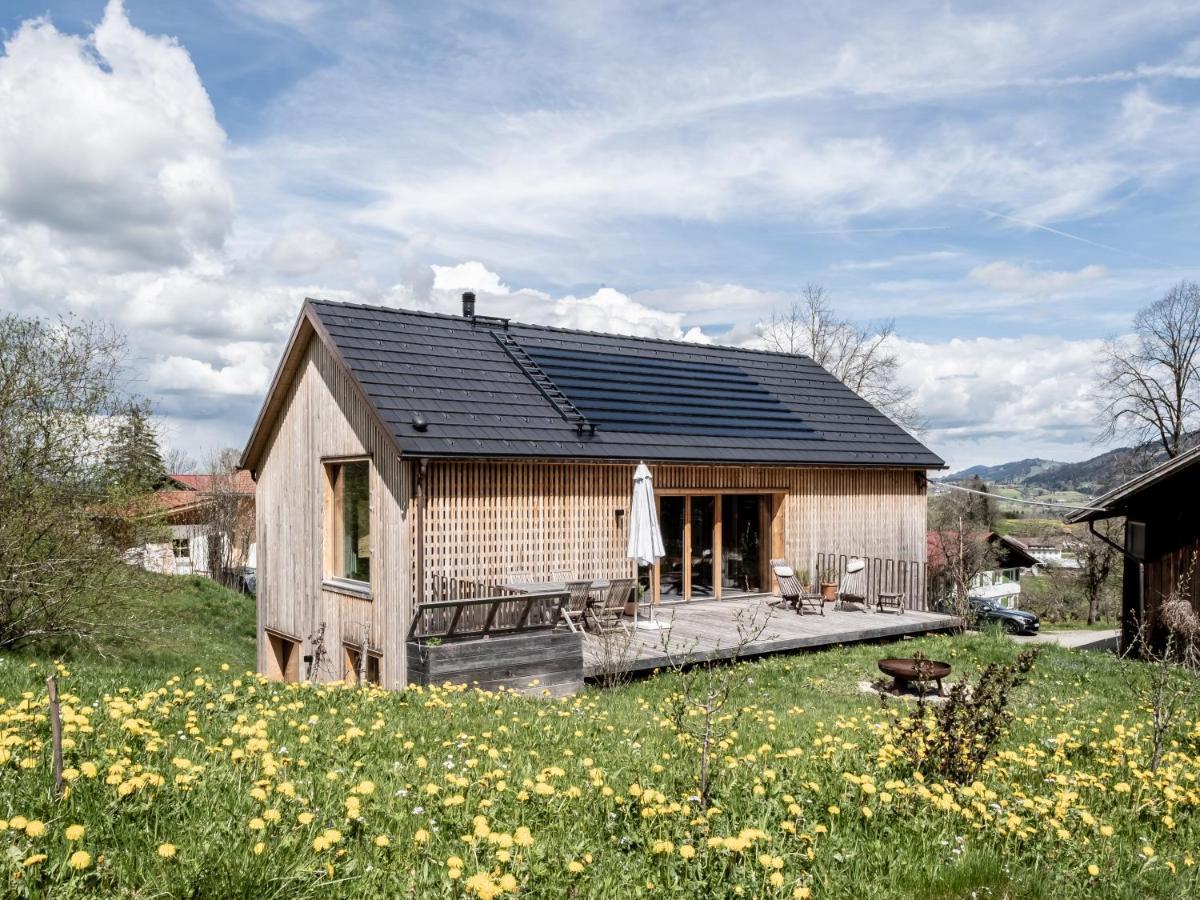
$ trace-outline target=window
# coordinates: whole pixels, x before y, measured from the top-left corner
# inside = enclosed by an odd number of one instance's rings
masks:
[[[264,664],[266,670],[264,674],[271,679],[292,682],[299,681],[300,645],[296,640],[266,631],[266,657]]]
[[[190,540],[187,538],[178,538],[172,540],[172,548],[174,557],[178,559],[185,559],[190,558]]]
[[[344,679],[348,684],[358,684],[361,668],[361,648],[350,645],[344,645]],[[379,654],[367,650],[366,681],[372,685],[381,685],[380,665],[381,661]]]
[[[370,583],[370,465],[367,460],[327,463],[327,526],[325,540],[326,577],[338,581],[354,582],[360,588]]]

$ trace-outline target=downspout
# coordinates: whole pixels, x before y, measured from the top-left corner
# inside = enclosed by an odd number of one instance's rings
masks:
[[[1095,537],[1122,554],[1123,557],[1137,565],[1137,610],[1138,622],[1145,622],[1145,574],[1144,561],[1136,556],[1124,546],[1118,544],[1095,529],[1095,520],[1088,520],[1088,531]],[[1122,632],[1124,633],[1126,623],[1122,621]]]

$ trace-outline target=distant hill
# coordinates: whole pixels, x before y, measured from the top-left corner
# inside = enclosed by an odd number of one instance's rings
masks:
[[[1071,491],[1097,497],[1164,460],[1166,455],[1152,444],[1137,447],[1117,448],[1080,462],[1068,463],[1033,458],[991,466],[974,466],[943,477],[943,481],[960,482],[977,475],[991,486],[1011,487],[1024,496]]]
[[[1017,485],[1025,482],[1032,477],[1051,472],[1068,464],[1056,461],[1037,458],[1029,458],[1018,461],[991,466],[981,465],[972,466],[959,472],[941,476],[940,480],[955,482],[965,481],[974,477],[979,477],[990,485]]]

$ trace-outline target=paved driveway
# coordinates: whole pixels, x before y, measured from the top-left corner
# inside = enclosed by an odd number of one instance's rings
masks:
[[[1102,650],[1113,651],[1118,647],[1119,630],[1074,630],[1054,631],[1050,630],[1037,635],[1027,636],[1012,636],[1013,640],[1019,643],[1048,643],[1074,649],[1089,650]]]

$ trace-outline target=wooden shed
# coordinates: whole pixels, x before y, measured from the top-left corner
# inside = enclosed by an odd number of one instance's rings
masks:
[[[922,609],[925,595],[926,470],[944,466],[938,457],[806,356],[532,326],[474,314],[474,296],[465,295],[463,316],[306,300],[242,459],[257,481],[259,666],[281,678],[306,678],[320,635],[326,664],[312,677],[339,678],[361,671],[391,687],[408,680],[405,640],[417,603],[480,595],[515,572],[535,578],[638,576],[656,604],[714,601],[772,591],[768,560],[786,556],[797,569],[836,568],[849,555],[864,557],[875,585],[901,588]],[[633,470],[641,460],[652,469],[667,557],[642,573],[625,557]]]
[[[1090,504],[1090,508],[1071,514],[1066,521],[1091,523],[1101,519],[1124,518],[1124,545],[1118,548],[1125,556],[1122,590],[1122,647],[1128,647],[1140,623],[1147,623],[1153,641],[1163,638],[1157,611],[1165,599],[1182,586],[1194,609],[1200,614],[1200,519],[1197,515],[1197,502],[1200,498],[1200,446],[1159,465],[1121,485]]]

